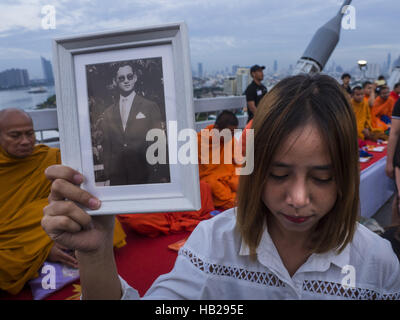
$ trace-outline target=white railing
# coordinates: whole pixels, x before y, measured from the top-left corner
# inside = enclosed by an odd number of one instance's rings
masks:
[[[198,99],[194,99],[194,108],[196,114],[204,113],[217,112],[225,110],[243,110],[246,105],[246,101],[245,96],[229,96],[227,97],[206,98]],[[56,109],[46,109],[40,110],[28,111],[33,120],[35,131],[39,134],[37,135],[39,142],[44,142],[49,145],[55,147],[59,147],[59,142],[46,140],[46,132],[53,133],[49,136],[54,136],[54,132],[58,130],[58,122]],[[206,120],[204,121],[196,121],[196,130],[199,131],[208,125],[213,124],[216,120]],[[245,113],[242,115],[238,115],[239,124],[239,128],[244,128],[247,122],[247,114]]]
[[[55,147],[59,148],[58,133],[57,135],[58,129],[58,125],[57,114],[56,109],[45,109],[43,110],[39,110],[27,111],[30,115],[33,121],[34,128],[37,134],[37,140],[42,143],[45,143],[51,147]]]
[[[246,100],[245,96],[229,96],[227,97],[206,98],[198,99],[194,99],[194,108],[196,114],[227,110],[243,110],[246,105]],[[199,131],[209,125],[214,123],[216,120],[207,120],[205,121],[196,121],[196,130]],[[237,115],[239,122],[239,128],[243,129],[246,125],[248,117],[246,113],[242,115]]]

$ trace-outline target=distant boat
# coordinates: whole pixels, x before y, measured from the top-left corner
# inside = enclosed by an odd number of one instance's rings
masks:
[[[32,94],[39,93],[47,92],[47,89],[43,87],[39,87],[37,88],[32,88],[27,92],[30,93],[34,93]]]

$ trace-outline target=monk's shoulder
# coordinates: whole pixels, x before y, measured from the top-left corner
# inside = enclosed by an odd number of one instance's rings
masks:
[[[43,155],[43,157],[47,158],[51,163],[56,164],[60,164],[61,162],[61,156],[60,149],[58,148],[50,147],[44,144],[40,144],[35,146],[33,154],[39,154]]]

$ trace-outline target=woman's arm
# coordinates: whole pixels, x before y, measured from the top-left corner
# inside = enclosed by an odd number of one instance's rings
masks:
[[[49,198],[49,205],[44,208],[44,216],[42,220],[42,225],[47,234],[57,243],[64,247],[75,250],[79,268],[82,289],[83,299],[120,299],[122,295],[121,287],[113,254],[113,233],[115,217],[111,215],[105,216],[90,216],[80,207],[85,207],[95,210],[100,207],[100,201],[78,186],[83,182],[83,176],[78,172],[66,166],[56,165],[47,168],[45,173],[48,179],[53,181]]]

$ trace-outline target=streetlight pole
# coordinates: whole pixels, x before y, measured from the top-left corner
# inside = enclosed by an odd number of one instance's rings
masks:
[[[366,77],[365,76],[365,71],[367,68],[367,61],[365,60],[359,60],[358,63],[359,69],[360,67],[361,75],[361,80],[364,81]]]

